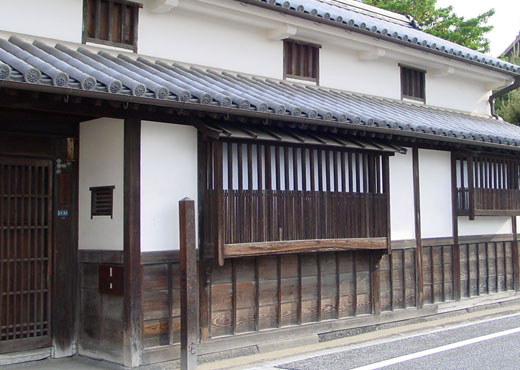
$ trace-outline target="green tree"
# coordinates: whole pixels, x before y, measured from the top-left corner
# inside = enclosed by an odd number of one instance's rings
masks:
[[[517,125],[520,125],[520,90],[516,89],[502,96],[497,99],[495,105],[495,109],[496,113],[504,119],[504,120]],[[520,65],[520,56],[515,56],[508,58],[503,58],[514,64]]]
[[[495,13],[494,8],[473,18],[466,19],[455,14],[452,6],[441,8],[436,8],[436,0],[363,0],[364,3],[402,14],[411,16],[424,31],[431,34],[481,52],[489,52],[489,41],[484,35],[492,30],[493,26],[487,24],[490,17]]]

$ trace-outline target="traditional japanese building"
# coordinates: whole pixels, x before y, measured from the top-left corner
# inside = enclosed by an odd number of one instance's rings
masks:
[[[201,360],[248,354],[339,337],[383,324],[516,299],[520,285],[517,222],[520,211],[520,128],[494,117],[492,90],[519,85],[520,67],[424,33],[412,19],[350,0],[142,0],[29,0],[3,3],[0,15],[0,364],[79,354],[130,367],[179,359],[181,328],[179,257],[179,200],[185,197],[195,200],[199,280],[197,352]]]

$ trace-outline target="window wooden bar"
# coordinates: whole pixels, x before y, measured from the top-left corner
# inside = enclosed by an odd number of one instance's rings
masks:
[[[138,15],[141,4],[132,2],[125,0],[84,0],[84,8],[83,30],[82,43],[90,42],[118,47],[132,50],[137,53],[137,43]]]
[[[296,253],[305,251],[286,242],[294,242],[310,249],[319,247],[327,248],[323,241],[333,245],[333,250],[356,249],[384,249],[388,247],[387,236],[389,232],[387,177],[388,166],[382,162],[389,155],[376,152],[349,152],[338,148],[308,147],[290,144],[247,144],[226,139],[213,145],[212,156],[221,155],[220,159],[213,157],[208,161],[215,164],[207,167],[206,198],[210,202],[211,218],[216,217],[222,221],[208,220],[207,224],[215,225],[211,233],[222,233],[221,240],[215,236],[216,253],[223,253],[226,258],[234,256],[246,247],[251,251],[267,245],[274,250],[279,247],[291,249]],[[352,243],[351,239],[369,241]],[[339,245],[333,244],[335,240],[343,241]],[[383,237],[384,244],[375,241]],[[226,179],[221,186],[222,176]],[[350,184],[356,182],[355,188]]]
[[[319,50],[320,46],[293,40],[284,40],[284,76],[290,78],[301,79],[318,82],[319,60]]]
[[[520,215],[520,189],[518,185],[518,171],[519,161],[516,159],[507,159],[495,158],[487,156],[481,156],[459,155],[456,160],[458,169],[457,174],[457,214],[470,216],[471,220],[474,216],[491,215]]]

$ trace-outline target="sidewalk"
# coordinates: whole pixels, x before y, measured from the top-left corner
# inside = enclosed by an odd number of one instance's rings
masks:
[[[520,311],[520,302],[517,300],[509,302],[503,302],[503,305],[493,308],[468,309],[464,311],[453,312],[449,315],[424,321],[400,325],[393,327],[381,329],[371,332],[334,340],[275,351],[240,357],[202,364],[197,367],[201,370],[232,370],[256,368],[261,369],[268,369],[283,358],[307,355],[334,348],[347,347],[371,341],[385,340],[413,334],[427,332],[435,328],[442,328],[451,327],[467,323],[476,322],[494,317],[502,316]],[[79,370],[122,369],[120,366],[103,361],[98,361],[78,356],[72,358],[50,359],[14,365],[0,366],[0,370]],[[140,369],[147,370],[172,369],[173,363],[163,363],[143,367]]]
[[[498,308],[482,309],[458,314],[454,313],[448,317],[439,318],[424,322],[403,325],[386,329],[382,329],[367,333],[325,342],[276,351],[229,359],[225,360],[202,364],[198,366],[198,370],[220,370],[259,369],[272,369],[274,365],[284,358],[295,357],[302,355],[308,356],[312,353],[317,353],[334,348],[347,347],[361,344],[365,342],[374,342],[415,334],[427,332],[434,329],[452,327],[467,323],[476,322],[494,317],[502,316],[517,312],[520,312],[520,302],[517,301]]]

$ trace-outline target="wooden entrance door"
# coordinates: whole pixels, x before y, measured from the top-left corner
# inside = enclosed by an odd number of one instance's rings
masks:
[[[0,353],[12,352],[45,347],[51,345],[51,330],[50,315],[51,300],[50,283],[52,240],[52,162],[48,160],[12,158],[0,158]]]

